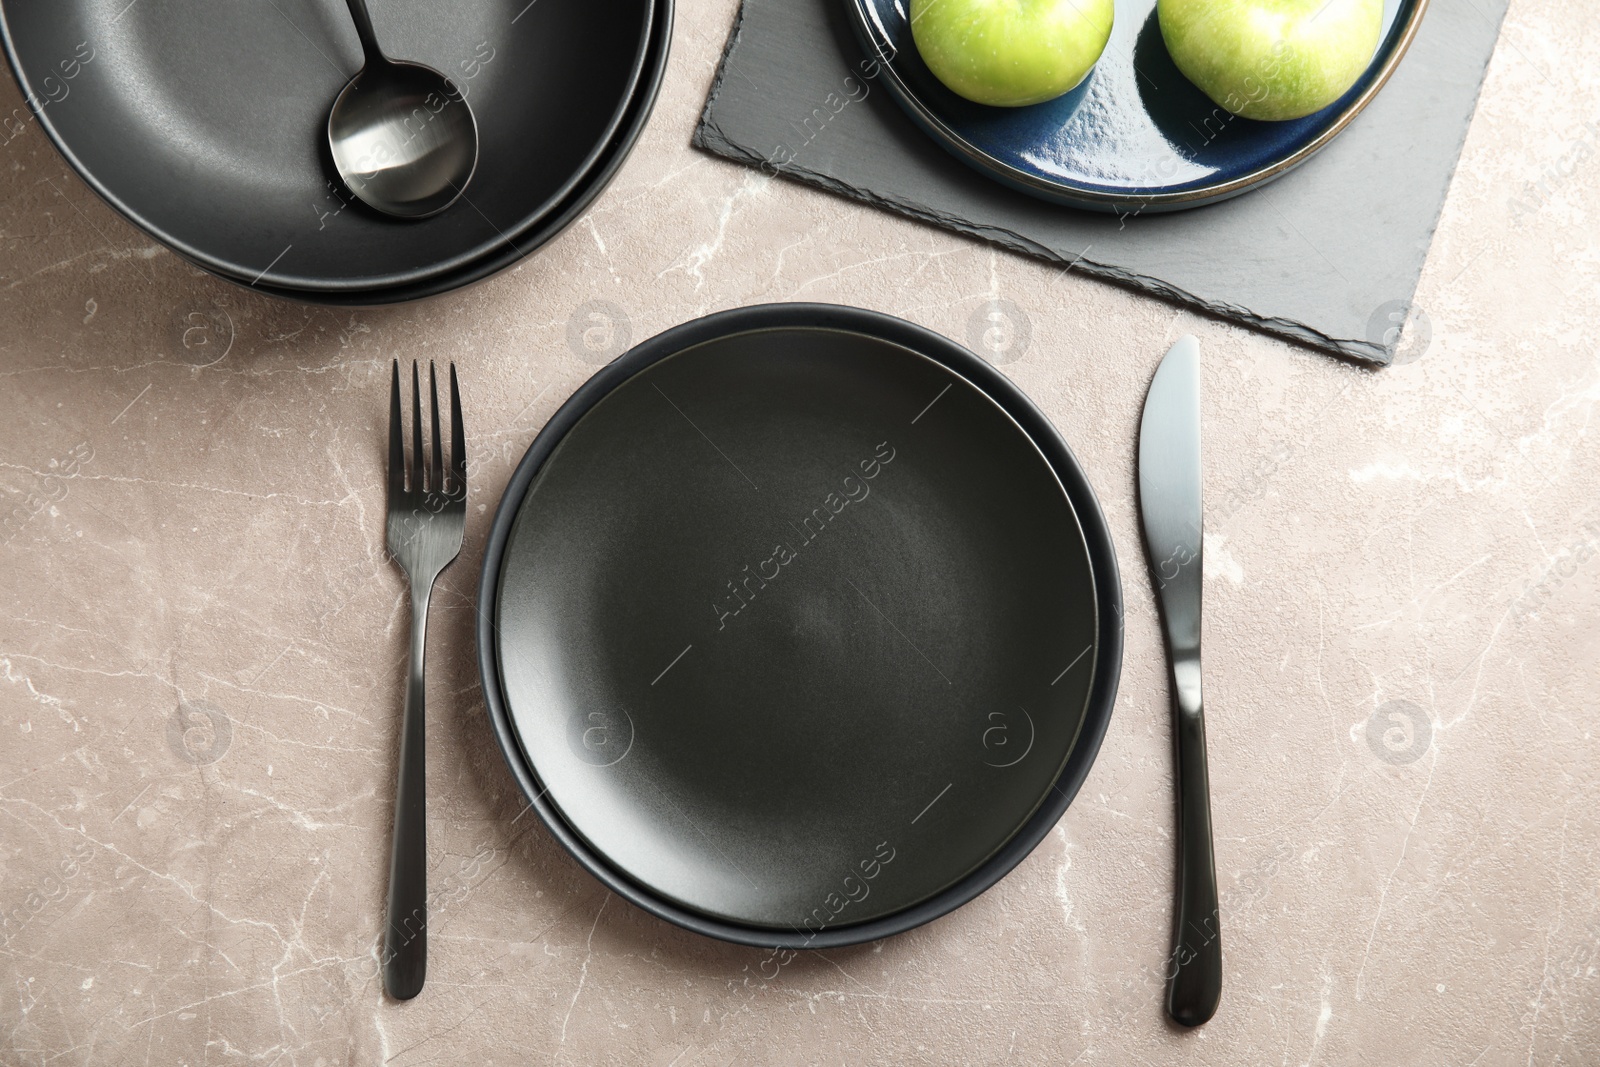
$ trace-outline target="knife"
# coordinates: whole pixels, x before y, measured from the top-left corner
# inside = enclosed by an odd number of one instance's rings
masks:
[[[1201,678],[1202,504],[1199,391],[1199,343],[1187,334],[1177,341],[1160,363],[1147,394],[1141,422],[1138,467],[1140,513],[1171,665],[1177,771],[1178,877],[1174,942],[1166,973],[1169,980],[1167,1012],[1179,1025],[1198,1026],[1213,1017],[1221,996],[1222,968],[1218,904],[1211,825]]]

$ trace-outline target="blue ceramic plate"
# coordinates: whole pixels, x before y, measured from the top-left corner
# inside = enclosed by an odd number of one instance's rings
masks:
[[[1428,0],[1385,0],[1383,37],[1366,72],[1342,99],[1309,117],[1285,122],[1263,122],[1234,117],[1216,105],[1178,71],[1166,50],[1157,21],[1155,0],[1117,0],[1115,26],[1105,53],[1084,83],[1056,100],[1021,108],[991,107],[969,102],[942,86],[921,61],[912,37],[906,0],[844,0],[868,55],[881,61],[880,80],[911,117],[937,141],[966,163],[1003,183],[1046,200],[1075,207],[1108,212],[1171,211],[1224,200],[1285,174],[1330,142],[1378,92],[1403,57],[1423,17]]]

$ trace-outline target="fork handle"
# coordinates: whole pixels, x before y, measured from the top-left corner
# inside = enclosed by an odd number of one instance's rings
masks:
[[[425,697],[424,674],[426,628],[431,586],[420,588],[413,584],[412,609],[412,638],[403,715],[383,963],[384,986],[390,996],[400,1001],[416,997],[424,983],[427,959],[427,890],[425,800]]]

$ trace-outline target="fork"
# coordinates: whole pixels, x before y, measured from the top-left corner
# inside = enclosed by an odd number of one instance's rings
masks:
[[[402,729],[383,961],[384,986],[391,997],[402,1001],[418,995],[424,983],[427,958],[427,903],[425,801],[425,641],[430,595],[437,575],[459,555],[465,523],[466,455],[460,398],[454,363],[450,366],[451,446],[450,479],[446,482],[443,464],[438,391],[434,366],[430,361],[431,426],[431,463],[424,451],[418,363],[413,363],[412,450],[408,484],[402,425],[399,360],[394,361],[391,388],[386,537],[388,550],[407,576],[412,595],[412,633]]]

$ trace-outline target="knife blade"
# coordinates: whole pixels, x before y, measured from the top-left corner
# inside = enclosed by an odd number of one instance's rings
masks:
[[[1146,397],[1140,428],[1138,471],[1140,512],[1171,668],[1177,774],[1178,874],[1174,943],[1168,962],[1167,1014],[1184,1026],[1197,1026],[1212,1018],[1220,1001],[1222,976],[1219,916],[1211,826],[1201,674],[1202,549],[1203,532],[1199,382],[1200,358],[1198,339],[1186,334],[1173,345],[1158,367]]]

